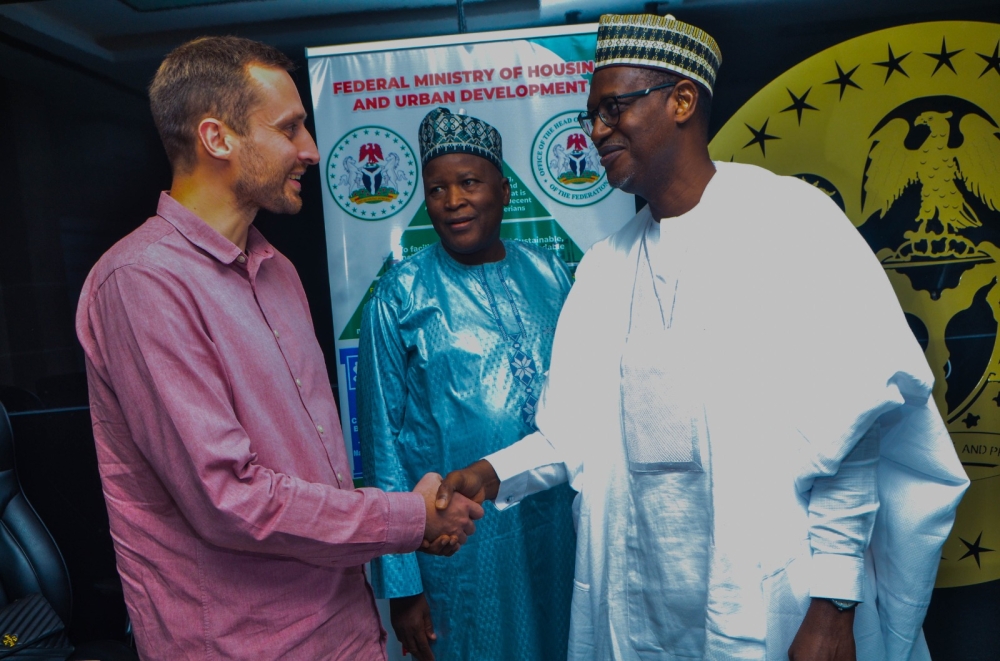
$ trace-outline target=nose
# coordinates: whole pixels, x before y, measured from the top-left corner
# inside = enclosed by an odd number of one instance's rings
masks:
[[[465,199],[462,191],[459,186],[448,186],[445,193],[445,197],[444,201],[446,209],[451,210],[457,209],[464,205]]]
[[[299,152],[299,160],[308,165],[314,165],[318,164],[320,159],[317,146],[312,136],[308,130],[303,129],[299,133],[300,137]]]
[[[601,143],[610,135],[613,130],[612,128],[608,127],[600,117],[594,117],[593,126],[590,137],[596,147],[600,147]]]

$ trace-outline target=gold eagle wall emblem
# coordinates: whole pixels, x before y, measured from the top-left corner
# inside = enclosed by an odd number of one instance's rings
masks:
[[[880,260],[936,378],[934,396],[972,484],[960,506],[955,526],[943,549],[937,584],[941,588],[1000,580],[1000,290],[1000,24],[948,21],[900,26],[853,38],[806,59],[767,85],[734,114],[713,139],[709,149],[716,160],[750,162],[784,175],[797,176],[826,192],[841,207]]]

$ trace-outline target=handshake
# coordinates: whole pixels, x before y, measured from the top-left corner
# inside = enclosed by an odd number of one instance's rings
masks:
[[[485,499],[494,499],[499,488],[499,480],[491,465],[484,459],[464,469],[454,471],[443,479],[436,473],[427,473],[412,490],[424,498],[426,510],[426,521],[423,541],[419,550],[435,555],[452,556],[475,530],[475,521],[483,517],[484,511],[481,505]]]

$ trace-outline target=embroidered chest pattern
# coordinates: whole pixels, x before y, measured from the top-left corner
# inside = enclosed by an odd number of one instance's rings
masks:
[[[505,327],[494,293],[487,281],[486,265],[482,265],[472,272],[486,295],[492,315],[502,337],[509,347],[508,362],[515,381],[521,384],[525,389],[526,396],[522,403],[520,414],[523,422],[531,428],[535,428],[535,417],[538,400],[534,383],[538,370],[536,361],[525,349],[523,345],[526,335],[524,323],[515,300],[507,284],[506,270],[504,266],[497,267],[497,274],[519,329],[515,333]]]

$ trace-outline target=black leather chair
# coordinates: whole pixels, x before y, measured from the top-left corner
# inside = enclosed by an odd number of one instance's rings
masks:
[[[42,593],[66,625],[70,625],[72,612],[72,596],[69,574],[61,553],[50,533],[23,493],[16,472],[13,435],[6,409],[0,403],[0,607],[29,594],[38,592]],[[71,659],[97,659],[101,661],[138,661],[138,655],[130,647],[117,641],[73,642],[77,649]]]

